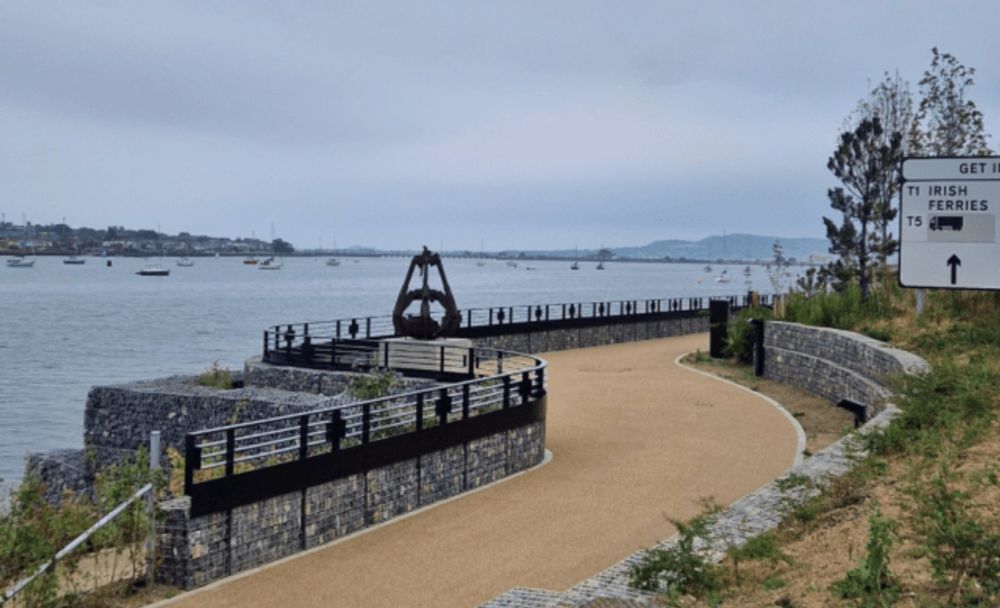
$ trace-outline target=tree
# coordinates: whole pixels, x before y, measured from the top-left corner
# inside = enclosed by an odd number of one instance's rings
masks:
[[[909,83],[901,79],[898,73],[891,75],[887,72],[883,76],[883,80],[870,91],[867,98],[860,100],[856,108],[848,119],[846,131],[866,120],[873,120],[878,117],[882,127],[879,145],[891,145],[891,139],[897,134],[912,133],[914,122],[913,97],[909,87]],[[902,182],[901,163],[893,163],[884,174],[884,182],[881,186],[881,195],[875,205],[873,219],[873,228],[880,238],[876,252],[883,267],[886,266],[888,258],[897,252],[899,243],[889,233],[898,214],[898,209],[894,204]],[[908,141],[901,137],[900,158],[908,154]]]
[[[274,253],[281,254],[289,254],[294,252],[294,247],[289,243],[280,238],[277,238],[272,241],[272,249]]]
[[[934,156],[987,155],[992,154],[986,142],[987,136],[984,129],[983,116],[972,100],[967,98],[968,89],[974,85],[975,69],[964,66],[952,54],[942,53],[934,46],[931,65],[919,82],[921,98],[910,132],[910,152],[916,155]]]
[[[829,252],[838,255],[840,259],[831,266],[829,271],[840,289],[851,277],[857,277],[862,297],[867,298],[869,291],[872,252],[881,251],[883,247],[879,235],[873,228],[887,183],[901,157],[902,135],[896,131],[886,139],[880,118],[863,119],[853,131],[849,130],[841,134],[838,146],[828,161],[827,167],[844,185],[828,190],[831,207],[843,215],[840,225],[828,218],[823,218],[831,245]]]

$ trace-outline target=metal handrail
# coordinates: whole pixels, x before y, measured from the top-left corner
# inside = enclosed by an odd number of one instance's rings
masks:
[[[519,353],[489,349],[419,343],[355,342],[385,357],[390,369],[405,371],[427,371],[426,360],[434,372],[438,362],[448,359],[460,363],[444,366],[447,384],[356,402],[196,431],[186,435],[185,488],[195,485],[194,471],[205,471],[224,467],[226,478],[237,473],[235,466],[257,460],[263,468],[282,463],[266,461],[277,456],[299,452],[300,459],[309,457],[311,448],[326,444],[338,450],[342,440],[360,440],[362,444],[401,434],[421,432],[421,421],[435,418],[445,424],[463,420],[485,408],[518,407],[545,393],[545,360]],[[396,367],[393,350],[404,347],[412,356]],[[473,377],[465,379],[456,376],[458,370]],[[313,439],[326,434],[322,441]]]
[[[55,554],[53,558],[45,562],[31,575],[23,579],[6,591],[0,599],[0,605],[5,604],[39,576],[82,544],[97,531],[112,521],[134,502],[153,490],[153,483],[147,483],[138,490],[129,498],[120,504]]]
[[[663,298],[644,298],[617,300],[562,302],[542,304],[526,304],[471,308],[460,310],[462,321],[460,329],[502,326],[520,323],[539,324],[547,322],[604,318],[619,318],[671,312],[694,312],[707,310],[709,299],[728,299],[735,305],[747,306],[751,300],[749,294],[710,296]],[[280,350],[279,344],[289,338],[299,340],[305,336],[322,340],[333,338],[364,340],[396,336],[391,315],[380,315],[277,325],[265,329],[265,343],[273,343],[274,350]],[[762,302],[766,302],[771,296],[761,294]]]

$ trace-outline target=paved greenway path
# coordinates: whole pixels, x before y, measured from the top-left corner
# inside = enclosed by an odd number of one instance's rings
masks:
[[[774,478],[793,464],[797,437],[793,425],[770,404],[748,392],[676,366],[678,355],[708,346],[707,334],[543,354],[550,365],[546,444],[554,457],[548,465],[371,531],[176,598],[170,606],[199,607],[297,606],[310,607],[472,607],[516,586],[563,590],[674,532],[666,517],[686,519],[698,511],[697,499],[710,496],[723,505],[730,503]]]

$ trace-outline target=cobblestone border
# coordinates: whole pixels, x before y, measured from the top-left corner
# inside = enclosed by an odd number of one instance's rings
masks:
[[[876,415],[854,433],[846,436],[819,452],[795,465],[784,474],[732,504],[715,517],[708,528],[713,544],[699,548],[716,561],[720,561],[728,549],[742,545],[750,539],[777,527],[788,514],[807,500],[819,494],[829,481],[850,471],[865,454],[862,437],[886,426],[900,411],[893,403],[886,403]],[[654,605],[656,594],[632,589],[628,584],[628,575],[631,568],[641,562],[646,552],[641,549],[620,562],[562,592],[528,588],[514,588],[483,604],[481,608],[582,608],[600,598],[613,598],[630,601],[637,605]],[[891,348],[870,338],[851,332],[782,323],[800,336],[814,329],[819,342],[825,334],[837,338],[835,359],[842,353],[841,347],[846,340],[858,340],[866,348],[876,347],[883,353],[896,355],[904,373],[913,374],[929,369],[927,363],[915,354]],[[679,539],[676,535],[653,546],[662,549],[676,545]],[[810,343],[808,357],[815,358],[822,354],[815,343]],[[882,381],[885,368],[880,362],[872,373]]]

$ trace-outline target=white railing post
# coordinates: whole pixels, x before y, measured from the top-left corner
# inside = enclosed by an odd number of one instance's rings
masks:
[[[147,495],[146,507],[149,527],[146,546],[147,560],[147,586],[151,588],[154,583],[156,556],[156,526],[155,483]],[[149,462],[150,482],[154,479],[160,467],[160,431],[150,431]]]

